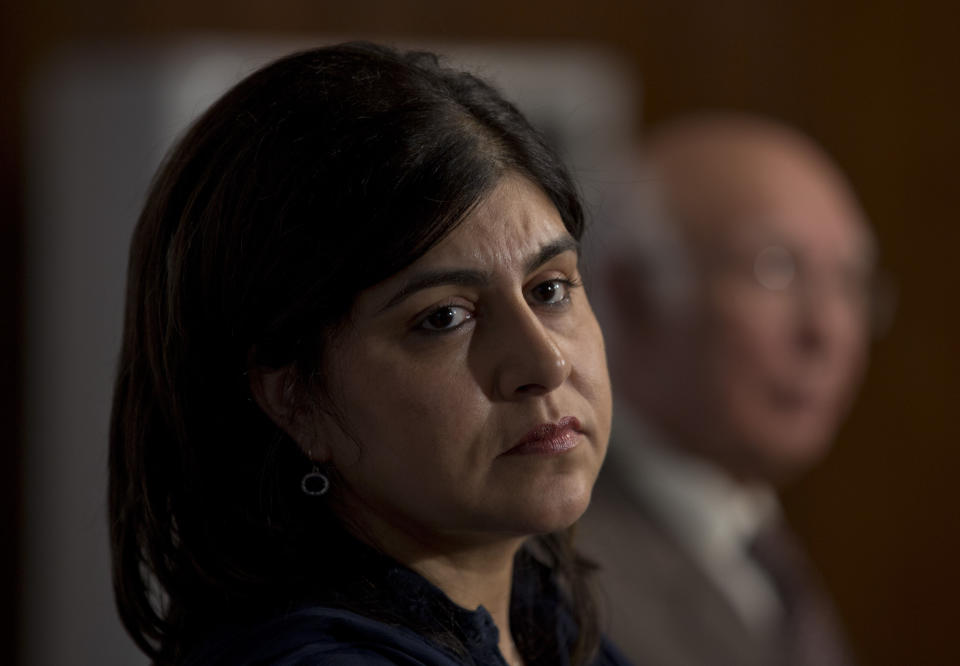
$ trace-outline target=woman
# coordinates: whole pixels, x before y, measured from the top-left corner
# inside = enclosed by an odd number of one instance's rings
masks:
[[[615,651],[600,642],[584,578],[588,566],[570,547],[570,527],[586,508],[609,434],[610,396],[601,335],[576,272],[583,213],[564,168],[513,106],[477,78],[444,68],[429,54],[401,54],[371,44],[346,44],[289,56],[249,76],[204,113],[168,157],[155,181],[132,241],[124,341],[112,416],[110,505],[116,594],[121,616],[137,643],[160,664],[477,663],[618,663]]]

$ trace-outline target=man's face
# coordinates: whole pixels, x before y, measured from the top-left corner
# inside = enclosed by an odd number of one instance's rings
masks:
[[[783,479],[807,468],[825,454],[863,373],[867,351],[869,292],[872,265],[870,240],[858,210],[840,182],[805,160],[773,155],[729,170],[715,182],[714,201],[705,196],[700,203],[711,203],[713,219],[689,230],[700,276],[693,314],[677,348],[686,383],[674,420],[685,420],[695,448],[739,475]]]

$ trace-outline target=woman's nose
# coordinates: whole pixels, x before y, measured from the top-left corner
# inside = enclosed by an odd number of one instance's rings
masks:
[[[492,342],[495,364],[495,389],[503,400],[517,399],[549,393],[564,383],[571,371],[571,365],[558,345],[554,334],[528,306],[524,305],[523,310],[498,323],[496,337]]]

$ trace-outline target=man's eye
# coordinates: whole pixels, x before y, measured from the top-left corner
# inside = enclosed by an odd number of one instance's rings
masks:
[[[422,320],[419,328],[429,331],[446,331],[455,329],[472,317],[471,313],[464,307],[451,305],[441,307],[435,310]]]
[[[531,290],[531,295],[534,301],[540,304],[552,305],[562,303],[568,299],[571,285],[570,281],[561,279],[554,279],[542,283],[538,285]]]
[[[757,282],[767,289],[774,291],[782,291],[790,287],[797,271],[796,261],[792,252],[782,246],[770,246],[759,252],[754,261],[754,276]]]

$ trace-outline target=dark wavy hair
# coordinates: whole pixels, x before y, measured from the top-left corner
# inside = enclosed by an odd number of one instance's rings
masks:
[[[260,69],[235,86],[197,120],[170,153],[155,178],[134,234],[130,253],[124,335],[111,419],[109,504],[115,594],[121,618],[137,644],[159,664],[177,663],[212,627],[212,619],[239,615],[243,609],[282,609],[305,597],[375,616],[388,614],[374,594],[356,594],[345,581],[357,565],[335,503],[305,497],[297,482],[310,467],[304,452],[250,400],[249,369],[293,367],[301,390],[315,402],[328,400],[321,371],[325,340],[346,317],[358,293],[408,266],[450,232],[508,171],[522,174],[548,194],[571,236],[581,237],[584,217],[576,190],[560,161],[514,106],[477,77],[444,67],[429,53],[401,53],[369,43],[349,43],[293,54]],[[569,595],[570,610],[581,631],[572,656],[581,663],[594,653],[599,638],[584,574],[587,568],[565,532],[536,538]]]

